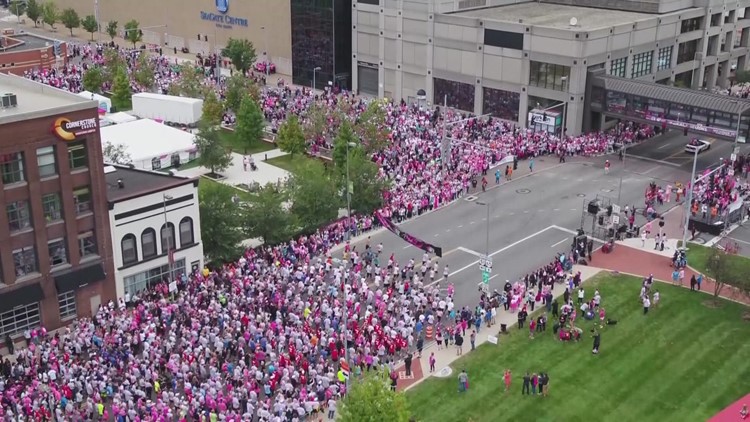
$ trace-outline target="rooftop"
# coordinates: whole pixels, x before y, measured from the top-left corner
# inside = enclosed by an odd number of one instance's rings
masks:
[[[554,4],[534,2],[527,2],[510,5],[485,8],[453,13],[451,15],[463,16],[503,22],[522,23],[526,25],[559,29],[569,29],[590,30],[614,26],[649,18],[655,16],[650,14],[604,9]],[[578,22],[575,27],[570,27],[570,21],[574,16]]]
[[[29,50],[38,50],[54,44],[55,40],[26,33],[22,34],[16,34],[4,36],[10,39],[15,39],[22,42],[22,44],[14,45],[10,46],[5,52],[11,52]]]
[[[169,175],[169,174],[152,171],[133,169],[127,166],[115,165],[105,165],[105,177],[107,185],[107,198],[110,203],[119,202],[153,193],[160,192],[172,188],[194,182],[197,179]],[[122,187],[119,187],[118,181],[122,181]]]
[[[49,86],[18,76],[0,73],[0,94],[11,93],[17,95],[18,106],[7,108],[0,108],[0,125],[20,121],[88,109],[97,110],[98,102]]]

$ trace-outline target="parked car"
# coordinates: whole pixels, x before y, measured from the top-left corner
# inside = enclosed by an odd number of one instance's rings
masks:
[[[685,147],[685,152],[693,154],[697,151],[699,153],[709,150],[711,146],[711,143],[705,140],[699,139],[692,139]]]

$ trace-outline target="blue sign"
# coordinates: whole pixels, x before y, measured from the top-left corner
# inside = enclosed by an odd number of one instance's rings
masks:
[[[244,18],[235,17],[227,14],[229,9],[229,0],[215,0],[215,4],[217,13],[200,11],[200,19],[206,21],[215,22],[217,27],[228,29],[232,29],[235,26],[249,27],[248,19]]]

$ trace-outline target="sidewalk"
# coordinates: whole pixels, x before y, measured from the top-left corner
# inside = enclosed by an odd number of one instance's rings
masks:
[[[228,168],[220,173],[226,178],[217,181],[225,184],[237,187],[240,185],[249,185],[253,183],[257,183],[262,186],[268,183],[276,183],[280,180],[283,181],[289,176],[289,172],[280,168],[267,163],[263,160],[282,156],[287,154],[279,149],[275,149],[269,151],[253,154],[251,155],[258,169],[256,171],[244,170],[243,163],[244,155],[237,153],[231,153],[232,158],[232,162]],[[192,177],[199,177],[210,172],[208,168],[200,166],[177,172],[179,176]]]

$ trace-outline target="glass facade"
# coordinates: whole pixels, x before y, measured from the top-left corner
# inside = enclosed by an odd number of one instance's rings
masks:
[[[475,89],[474,85],[465,83],[438,78],[433,78],[434,86],[434,97],[433,102],[435,105],[444,106],[447,97],[447,106],[460,110],[474,112],[474,101]]]
[[[520,101],[520,93],[484,87],[483,90],[483,114],[490,114],[494,117],[512,121],[518,121]]]
[[[342,89],[349,89],[351,84],[351,57],[352,0],[291,0],[292,51],[293,83],[310,87],[315,79],[316,88],[323,89],[331,82]]]
[[[570,77],[570,67],[566,66],[547,63],[534,61],[530,61],[530,66],[529,85],[549,89],[561,91],[565,90],[568,78]]]
[[[633,57],[631,77],[633,78],[637,78],[651,73],[652,69],[652,65],[653,51],[642,52],[644,53],[635,54]]]
[[[663,47],[658,50],[658,63],[657,70],[662,70],[670,68],[671,65],[673,46],[669,46],[667,47]]]
[[[39,302],[27,305],[14,307],[13,309],[0,314],[0,335],[4,339],[6,335],[14,335],[21,334],[27,329],[32,329],[40,326],[41,316]]]
[[[610,74],[614,76],[623,77],[623,79],[626,75],[627,57],[622,57],[624,58],[615,59],[611,61],[610,68]]]
[[[124,277],[124,291],[132,295],[144,290],[168,279],[169,277],[169,264],[165,264],[131,276]],[[175,276],[185,273],[185,268],[186,262],[184,258],[174,262],[173,269]]]

